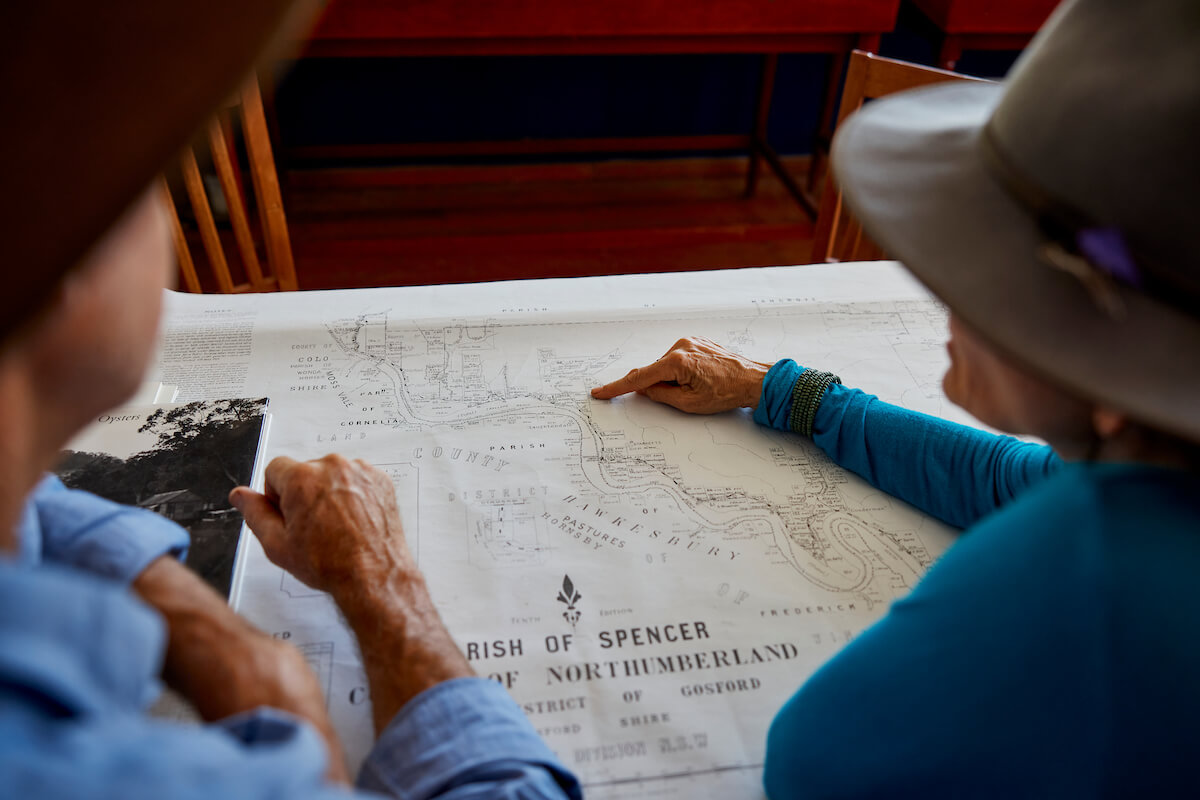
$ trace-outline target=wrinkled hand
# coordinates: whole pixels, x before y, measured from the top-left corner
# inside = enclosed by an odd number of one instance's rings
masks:
[[[273,460],[266,469],[266,494],[259,494],[245,487],[235,488],[229,498],[242,513],[270,560],[313,588],[329,591],[356,636],[370,687],[372,711],[377,733],[382,732],[399,710],[414,696],[440,682],[475,674],[440,619],[424,581],[405,542],[392,483],[386,474],[363,461],[333,455],[303,463],[283,456]]]
[[[416,566],[405,541],[392,483],[386,474],[362,460],[350,460],[334,454],[314,461],[300,462],[283,456],[272,460],[265,471],[265,495],[238,486],[229,496],[261,543],[269,559],[311,587],[336,594],[339,589],[359,585],[375,576],[416,573]]]
[[[665,355],[648,366],[634,369],[621,379],[593,389],[590,394],[597,399],[609,399],[635,391],[657,401],[690,413],[703,414],[717,413],[741,407],[755,408],[760,398],[763,380],[771,365],[750,360],[704,338],[692,337],[678,340]]]

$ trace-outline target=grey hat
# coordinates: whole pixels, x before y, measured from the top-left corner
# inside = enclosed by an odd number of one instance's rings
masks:
[[[1200,441],[1200,3],[1195,0],[1068,0],[1052,16],[1003,84],[946,84],[879,99],[848,119],[834,141],[833,164],[847,204],[885,251],[899,259],[958,315],[1010,358],[1066,389],[1125,412],[1141,422]]]

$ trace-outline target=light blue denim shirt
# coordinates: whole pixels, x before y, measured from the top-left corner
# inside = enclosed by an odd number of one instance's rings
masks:
[[[126,584],[159,555],[184,555],[188,542],[185,530],[154,513],[114,504],[47,478],[30,499],[19,526],[20,555],[0,561],[0,792],[3,796],[49,798],[111,797],[116,798],[333,798],[352,794],[325,782],[327,758],[322,740],[308,724],[285,713],[263,707],[208,725],[182,725],[146,717],[143,710],[157,695],[166,634],[161,618],[129,592]],[[488,680],[469,678],[442,683],[407,704],[385,730],[363,766],[358,785],[364,789],[402,798],[580,798],[579,782],[561,766],[502,687]]]

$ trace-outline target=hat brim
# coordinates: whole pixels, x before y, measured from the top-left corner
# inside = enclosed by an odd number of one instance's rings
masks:
[[[1200,406],[1195,392],[1200,383],[1200,320],[1123,285],[1117,290],[1127,312],[1119,320],[1100,308],[1078,279],[1048,265],[1036,253],[1043,241],[1035,220],[988,173],[980,146],[981,131],[1003,93],[1003,85],[964,83],[928,87],[875,100],[844,122],[835,140],[831,160],[846,203],[869,235],[890,255],[899,260],[959,317],[991,342],[1002,353],[1047,380],[1082,397],[1122,411],[1141,422],[1200,442]],[[1109,154],[1097,154],[1098,169]]]
[[[43,308],[66,272],[77,264],[209,117],[248,77],[257,60],[298,42],[316,10],[315,0],[209,0],[202,2],[131,0],[82,4],[68,0],[0,3],[0,26],[10,35],[0,55],[0,99],[11,123],[0,127],[0,228],[4,233],[4,293],[0,295],[0,342]]]

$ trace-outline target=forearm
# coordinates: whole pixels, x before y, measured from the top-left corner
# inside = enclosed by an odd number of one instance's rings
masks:
[[[835,385],[827,395],[829,402],[818,409],[813,439],[832,459],[884,490],[953,525],[964,528],[1011,500],[1028,486],[1046,477],[1061,464],[1050,448],[991,433],[891,405],[858,390]]]
[[[290,646],[272,639],[243,620],[195,574],[174,559],[165,556],[156,560],[131,583],[135,592],[165,618],[168,635],[162,679],[191,703],[203,719],[213,721],[265,706],[283,710],[307,720],[325,739],[329,753],[329,778],[345,782],[348,778],[339,742],[329,720],[319,688],[302,656]]]
[[[406,703],[421,692],[447,680],[475,675],[473,671],[441,621],[422,575],[414,569],[397,566],[380,566],[368,577],[359,577],[332,591],[338,605],[357,638],[371,692],[375,730],[379,734]]]
[[[888,404],[871,395],[838,384],[828,387],[817,408],[812,429],[812,440],[839,465],[863,477],[873,485],[953,525],[964,528],[1010,499],[1024,489],[1056,469],[1061,463],[1049,448],[994,434]],[[783,363],[764,381],[764,398],[754,416],[761,423],[786,430],[790,415],[791,386],[804,368]]]
[[[371,693],[373,718],[378,740],[363,770],[362,785],[407,797],[541,797],[562,796],[555,786],[577,786],[541,742],[519,708],[499,685],[473,676],[472,670],[441,621],[424,580],[406,544],[392,483],[385,473],[366,463],[331,455],[312,462],[299,462],[281,456],[266,467],[266,495],[238,487],[231,496],[273,561],[310,586],[326,592],[334,599],[357,639]],[[554,792],[532,792],[537,785]]]

